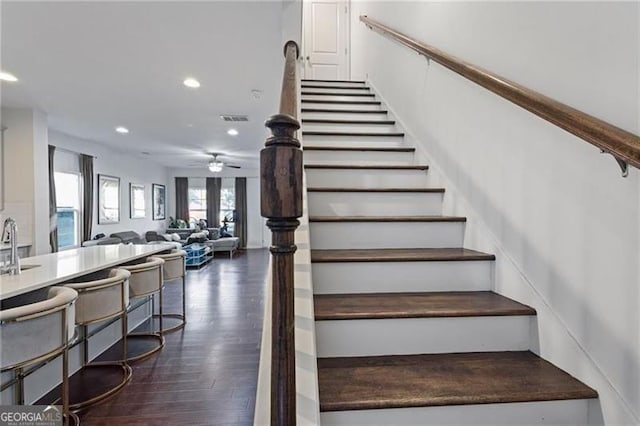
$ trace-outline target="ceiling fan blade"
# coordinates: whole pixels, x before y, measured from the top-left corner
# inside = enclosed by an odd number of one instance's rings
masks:
[[[238,169],[242,168],[240,167],[242,166],[232,165],[225,164],[225,167],[233,168]]]

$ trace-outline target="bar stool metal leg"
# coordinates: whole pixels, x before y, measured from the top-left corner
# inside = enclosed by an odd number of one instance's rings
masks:
[[[15,371],[16,385],[16,394],[17,404],[20,405],[24,405],[24,380],[23,369],[18,367]]]
[[[80,279],[66,285],[78,291],[76,323],[82,332],[81,337],[75,342],[80,345],[82,368],[72,376],[69,403],[70,409],[75,412],[81,411],[116,394],[128,383],[132,375],[132,371],[126,362],[118,361],[90,361],[90,338],[110,324],[104,321],[119,318],[123,327],[126,327],[126,312],[129,304],[128,285],[129,272],[120,268],[108,271],[102,271]],[[90,333],[89,325],[99,323],[103,324]]]
[[[153,317],[158,319],[159,323],[158,325],[163,333],[173,332],[182,328],[186,325],[186,265],[185,261],[186,257],[186,252],[182,250],[172,250],[169,253],[155,254],[153,258],[160,258],[164,260],[163,273],[163,283],[167,283],[175,280],[179,278],[182,280],[182,313],[163,313],[163,302],[159,300],[159,313],[155,315],[155,309]],[[176,324],[170,325],[165,328],[163,320],[169,318],[180,320]]]
[[[130,295],[131,299],[144,298],[151,298],[152,310],[155,304],[154,297],[158,293],[160,307],[162,302],[163,292],[162,279],[164,260],[153,257],[149,257],[142,263],[122,265],[122,268],[126,268],[131,274],[129,282]],[[125,342],[127,346],[127,354],[124,360],[129,363],[137,362],[146,359],[161,350],[165,342],[162,330],[158,331],[146,332],[131,332],[126,334]]]
[[[80,422],[79,417],[70,409],[70,400],[69,396],[70,392],[69,381],[69,344],[67,344],[62,353],[62,368],[63,372],[62,393],[61,400],[63,408],[63,424],[67,426],[79,426]],[[64,320],[64,329],[68,327],[66,317]]]

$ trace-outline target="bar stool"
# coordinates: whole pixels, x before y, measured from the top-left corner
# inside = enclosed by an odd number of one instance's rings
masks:
[[[123,388],[132,376],[132,369],[124,362],[98,362],[90,363],[89,350],[89,338],[112,323],[109,322],[89,333],[89,325],[103,322],[120,316],[122,337],[128,333],[127,318],[127,309],[129,305],[129,285],[130,271],[123,269],[113,269],[95,273],[65,284],[66,287],[74,289],[77,294],[75,324],[82,329],[81,338],[76,341],[82,344],[82,369],[71,378],[70,387],[70,410],[78,411],[103,400],[113,395]],[[123,339],[123,359],[127,358],[127,350],[126,339]],[[117,378],[114,382],[111,378],[114,374]],[[88,381],[92,386],[86,386]]]
[[[181,278],[182,286],[182,314],[171,313],[159,314],[153,314],[153,318],[175,318],[180,320],[176,325],[161,329],[163,333],[174,331],[183,328],[186,322],[186,257],[187,253],[183,250],[174,249],[167,253],[154,254],[151,258],[159,258],[164,260],[163,273],[163,281],[165,284]]]
[[[163,348],[165,342],[162,329],[163,274],[164,259],[150,257],[139,261],[125,264],[118,267],[129,271],[131,275],[129,279],[129,296],[130,300],[134,300],[144,298],[150,298],[153,304],[153,296],[159,294],[160,327],[159,331],[128,333],[123,340],[127,347],[127,356],[122,361],[135,362],[145,359]],[[151,340],[155,342],[149,347],[140,347],[144,342]],[[137,348],[132,345],[137,345]]]
[[[1,386],[0,392],[15,384],[16,388],[16,402],[21,405],[25,404],[24,378],[34,370],[25,372],[25,368],[52,360],[62,354],[62,401],[65,424],[69,424],[70,418],[78,419],[69,411],[68,362],[68,345],[75,333],[75,309],[74,304],[78,296],[75,290],[63,287],[52,287],[45,290],[3,301],[0,313],[0,330],[2,341],[0,348],[0,372],[14,371],[14,378]]]

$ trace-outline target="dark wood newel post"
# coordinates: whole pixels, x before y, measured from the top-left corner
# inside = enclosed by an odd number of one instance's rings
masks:
[[[264,148],[261,152],[261,212],[263,217],[267,218],[267,225],[272,232],[272,244],[270,248],[272,255],[272,328],[271,365],[271,425],[287,426],[296,424],[295,346],[294,333],[294,254],[296,250],[294,235],[299,223],[298,218],[302,216],[302,152],[300,143],[296,137],[296,132],[300,127],[297,117],[297,93],[296,62],[299,52],[297,44],[292,41],[285,43],[285,68],[281,98],[280,113],[269,118],[266,123],[272,134],[267,140]]]

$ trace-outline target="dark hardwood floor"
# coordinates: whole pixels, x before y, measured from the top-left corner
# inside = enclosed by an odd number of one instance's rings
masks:
[[[93,407],[81,414],[81,424],[89,426],[116,425],[250,425],[253,421],[263,315],[264,289],[269,256],[266,250],[249,250],[230,259],[223,253],[201,269],[189,269],[187,280],[187,323],[184,329],[165,335],[166,345],[158,355],[133,365],[133,378],[121,392],[111,399]],[[167,284],[165,312],[178,312],[180,305],[180,284]]]

